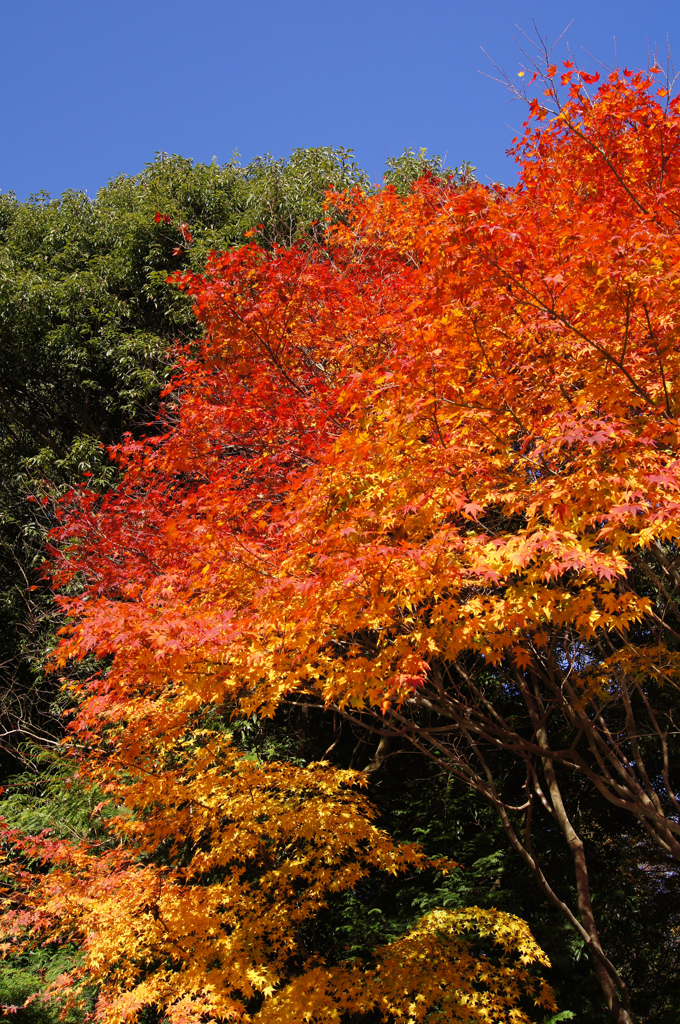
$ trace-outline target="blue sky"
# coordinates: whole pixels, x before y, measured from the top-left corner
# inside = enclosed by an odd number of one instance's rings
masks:
[[[524,59],[513,41],[519,27],[531,35],[533,21],[552,41],[573,21],[555,54],[564,59],[567,41],[577,56],[593,64],[581,47],[608,65],[621,64],[646,67],[648,44],[665,57],[667,35],[680,63],[680,4],[675,0],[646,3],[635,0],[418,0],[182,0],[1,0],[0,191],[15,190],[21,199],[42,188],[56,194],[70,187],[94,193],[118,172],[135,173],[161,149],[199,160],[225,162],[237,148],[244,161],[267,151],[282,157],[298,146],[333,145],[353,148],[361,165],[378,181],[387,155],[398,155],[408,145],[446,154],[449,164],[472,161],[481,180],[514,181],[514,166],[504,153],[523,118],[522,104],[512,103],[503,87],[478,73],[494,73],[480,46],[513,77]]]

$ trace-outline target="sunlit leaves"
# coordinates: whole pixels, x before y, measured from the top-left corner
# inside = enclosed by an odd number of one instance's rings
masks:
[[[296,928],[313,918],[334,891],[351,888],[369,868],[396,871],[419,858],[376,829],[354,778],[323,767],[246,762],[223,738],[229,716],[274,715],[285,699],[400,719],[427,686],[435,693],[449,666],[473,663],[519,687],[549,648],[567,666],[555,702],[570,723],[592,704],[626,699],[618,672],[633,680],[655,669],[675,681],[678,661],[648,588],[633,585],[634,564],[680,539],[680,481],[677,434],[680,118],[675,101],[661,109],[644,77],[610,75],[593,101],[575,85],[569,103],[555,121],[536,103],[519,149],[521,181],[513,191],[425,176],[406,197],[391,188],[370,196],[358,189],[327,198],[340,220],[321,245],[269,250],[254,243],[210,258],[205,274],[176,274],[207,330],[203,343],[179,353],[179,372],[165,396],[164,433],[145,443],[129,439],[110,452],[122,471],[122,486],[103,498],[82,491],[64,502],[53,572],[62,593],[76,577],[86,582],[81,596],[60,598],[71,618],[53,662],[60,669],[91,652],[110,660],[109,670],[74,689],[73,738],[88,745],[88,769],[126,809],[114,826],[126,852],[100,879],[101,861],[84,851],[63,876],[75,919],[46,881],[32,905],[82,930],[115,1019],[145,1002],[163,1005],[176,1022],[214,1013],[238,1018],[258,992],[260,1021],[333,1020],[350,1002],[415,1022],[445,1003],[452,1020],[511,1019],[519,984],[534,984],[513,965],[496,968],[470,956],[461,934],[469,924],[509,948],[527,965],[541,959],[520,924],[477,916],[432,916],[367,964],[326,964],[302,945]],[[536,730],[497,739],[527,759],[541,749]],[[125,929],[104,919],[103,884],[124,912]]]

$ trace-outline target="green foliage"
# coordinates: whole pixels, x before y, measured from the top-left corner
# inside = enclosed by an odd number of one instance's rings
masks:
[[[55,837],[74,841],[87,838],[101,843],[103,835],[102,822],[111,816],[112,808],[97,789],[85,788],[75,772],[75,764],[56,751],[42,749],[32,744],[25,752],[30,764],[29,770],[13,776],[5,788],[0,801],[0,813],[7,826],[18,829],[26,835],[35,835],[47,830]]]
[[[93,1000],[87,1000],[84,1005],[67,1009],[58,998],[47,1000],[41,998],[41,993],[72,966],[76,951],[63,947],[59,949],[43,949],[27,952],[10,960],[0,961],[0,1014],[15,1024],[56,1024],[60,1022],[67,1024],[80,1024],[93,1007]]]
[[[470,185],[474,180],[474,167],[467,161],[453,168],[447,166],[443,157],[437,154],[427,157],[427,151],[424,147],[415,153],[412,148],[407,148],[401,156],[388,158],[386,162],[386,171],[384,175],[385,184],[391,185],[401,194],[407,193],[416,181],[426,175],[430,175],[434,178],[444,178],[452,181],[463,187]]]

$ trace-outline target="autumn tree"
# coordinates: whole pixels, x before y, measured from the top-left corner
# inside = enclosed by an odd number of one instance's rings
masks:
[[[316,245],[283,250],[256,245],[212,256],[204,274],[177,274],[207,331],[200,345],[185,348],[154,438],[112,448],[123,484],[105,497],[80,491],[65,499],[52,570],[70,621],[54,660],[59,671],[92,652],[111,666],[72,688],[74,750],[87,751],[81,769],[132,812],[114,825],[125,842],[105,863],[83,849],[47,849],[57,868],[28,897],[30,913],[50,935],[79,928],[116,1020],[147,1000],[179,1013],[226,1012],[234,974],[252,949],[263,970],[237,998],[261,992],[263,1021],[289,998],[323,992],[317,1018],[341,1008],[341,988],[396,1014],[396,988],[376,989],[371,967],[317,966],[285,927],[272,940],[247,915],[267,893],[311,915],[324,901],[338,864],[370,861],[388,871],[409,855],[375,832],[359,793],[348,814],[359,832],[332,831],[316,800],[321,788],[341,819],[348,779],[327,768],[258,767],[242,761],[223,737],[229,723],[292,705],[327,711],[374,732],[377,763],[394,744],[410,744],[483,796],[496,811],[508,840],[543,893],[584,942],[612,1021],[634,1020],[625,978],[602,941],[590,889],[586,848],[574,824],[573,779],[587,786],[669,859],[680,860],[674,711],[679,678],[677,388],[677,265],[680,258],[680,110],[651,74],[611,73],[591,96],[596,79],[566,63],[560,80],[551,65],[516,150],[522,173],[516,189],[469,187],[433,174],[422,178],[406,197],[389,187],[373,196],[356,189],[327,199],[343,212],[335,229]],[[546,814],[571,859],[576,896],[569,902],[534,844],[532,824]],[[444,1005],[449,982],[412,1006],[462,1019],[464,1001]],[[128,915],[118,934],[99,912],[102,884]],[[430,946],[432,920],[411,933],[421,956],[450,963]],[[182,927],[200,952],[185,967],[171,950]],[[135,1004],[125,955],[151,972]],[[226,927],[224,951],[211,966],[205,936]],[[257,892],[226,894],[237,862],[239,879],[257,877]],[[465,925],[435,920],[436,942],[446,941]],[[244,840],[246,792],[252,793],[254,838]],[[236,837],[233,858],[219,838],[229,822]],[[171,967],[148,967],[160,947]],[[153,863],[160,849],[168,849],[169,867]]]
[[[315,919],[326,905],[376,872],[391,874],[425,865],[421,852],[396,843],[372,823],[377,812],[357,790],[363,776],[324,767],[259,766],[241,753],[202,705],[196,707],[179,731],[166,730],[159,719],[146,737],[157,745],[153,764],[119,735],[127,771],[114,755],[105,768],[92,747],[79,775],[103,787],[104,802],[94,807],[91,796],[75,811],[94,818],[113,799],[135,815],[113,816],[106,839],[98,828],[88,843],[73,844],[73,828],[59,836],[61,822],[48,821],[50,837],[25,838],[19,829],[6,829],[4,839],[16,862],[4,878],[10,882],[5,919],[11,938],[27,923],[41,943],[63,944],[64,955],[53,960],[62,969],[45,995],[67,993],[66,1009],[76,1008],[80,983],[99,987],[98,1010],[109,1020],[135,1017],[144,1006],[164,1008],[172,1019],[183,1020],[216,1014],[227,1020],[257,1010],[260,1021],[288,1020],[296,1008],[317,1020],[334,1019],[338,1011],[361,1016],[407,1013],[417,1021],[435,1008],[471,1021],[522,1013],[519,1004],[552,1006],[550,991],[528,967],[547,962],[522,921],[494,910],[436,911],[425,915],[393,945],[371,949],[372,966],[346,960],[326,965],[316,943]],[[130,199],[133,224],[152,238],[173,242],[177,259],[201,267],[203,232],[180,222],[180,238],[173,241],[176,188],[166,203],[155,189],[142,226],[137,215],[135,183],[123,178],[114,184]],[[277,210],[264,210],[263,221],[248,233],[273,246],[279,229],[288,243],[304,231],[291,168],[264,160],[255,163],[254,179],[276,177],[276,203],[290,205],[290,217],[277,225]],[[53,433],[47,433],[39,467],[49,474],[56,457],[63,482],[69,480],[69,455],[58,449],[74,430],[54,413],[49,376],[38,362],[27,377],[25,391],[8,389],[22,408],[40,392]],[[88,227],[97,226],[100,212],[79,197],[68,197],[82,216],[68,219],[70,235],[82,227],[83,267],[70,284],[88,284]],[[98,474],[93,500],[114,476],[101,461],[93,438],[81,437],[71,457],[87,460],[79,467]],[[402,188],[423,169],[424,157],[407,156],[390,164]],[[17,213],[58,225],[63,203]],[[148,277],[181,318],[182,304],[164,288],[164,276],[145,268]],[[315,155],[298,153],[294,169],[318,170]],[[64,324],[55,334],[55,350],[76,339]],[[185,171],[192,188],[192,167],[173,160],[171,184],[177,186],[177,170]],[[126,794],[104,776],[115,763],[114,775],[132,784]],[[147,804],[143,791],[151,778],[162,779],[161,787]],[[81,939],[81,959],[69,962],[68,951],[74,937]],[[485,947],[481,956],[465,936],[471,931]],[[219,186],[221,169],[199,169]],[[80,404],[61,397],[77,421]],[[92,423],[104,430],[104,418],[91,408]],[[37,322],[35,344],[40,351],[45,332]],[[13,441],[30,448],[30,436],[19,433]],[[50,481],[47,475],[36,489],[43,499]],[[156,725],[170,746],[161,754]],[[24,829],[32,830],[30,813],[19,816]],[[200,333],[200,325],[186,325],[189,339]],[[325,226],[334,215],[317,208]],[[78,367],[69,367],[79,394]],[[170,826],[177,842],[160,836]],[[122,273],[128,270],[124,258],[114,265]],[[150,398],[158,379],[149,374]],[[233,212],[233,197],[226,196],[227,212]],[[61,799],[67,779],[55,788]],[[25,719],[17,731],[28,736]],[[11,941],[4,951],[22,949]],[[127,368],[135,375],[134,354]],[[309,194],[310,212],[318,196]],[[46,362],[56,358],[47,346]],[[109,324],[115,335],[124,326]],[[73,754],[83,756],[79,740]],[[199,187],[202,202],[211,197]],[[133,412],[139,396],[130,395]],[[41,876],[40,862],[51,869]]]
[[[12,193],[0,194],[0,341],[3,357],[0,373],[0,751],[1,777],[19,762],[32,764],[26,745],[58,741],[60,730],[57,696],[43,670],[59,617],[40,576],[46,532],[53,523],[51,501],[87,472],[95,489],[106,489],[115,478],[102,446],[119,441],[124,431],[143,432],[156,407],[159,392],[172,368],[171,345],[179,338],[189,341],[202,331],[191,311],[191,302],[167,282],[168,272],[182,267],[202,272],[209,252],[243,244],[245,232],[253,232],[261,246],[290,245],[310,237],[320,241],[334,212],[323,209],[327,189],[342,190],[358,183],[370,190],[370,181],[349,150],[317,147],[295,150],[287,160],[264,155],[243,166],[236,155],[225,165],[199,163],[163,152],[138,175],[118,175],[92,199],[73,190],[54,198],[43,192],[21,203]],[[443,170],[441,158],[408,152],[389,161],[387,173],[403,191],[427,168]],[[469,178],[471,169],[465,164],[458,173]]]

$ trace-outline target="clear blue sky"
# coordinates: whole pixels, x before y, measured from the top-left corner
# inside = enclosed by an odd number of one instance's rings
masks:
[[[574,20],[555,53],[564,59],[567,45],[584,58],[582,47],[607,64],[617,63],[646,67],[648,42],[665,56],[667,35],[680,65],[680,0],[437,0],[117,0],[0,0],[1,80],[0,127],[0,191],[14,190],[22,198],[43,188],[56,195],[70,186],[93,194],[118,172],[135,173],[161,149],[203,161],[227,161],[236,147],[245,161],[266,150],[283,157],[297,146],[330,145],[351,147],[374,180],[380,180],[386,155],[397,155],[408,145],[446,154],[451,165],[467,159],[477,166],[480,179],[513,181],[515,169],[504,153],[524,114],[521,104],[510,103],[503,87],[477,73],[494,71],[479,47],[514,76],[523,60],[513,41],[518,25],[531,34],[533,20],[553,40]]]

